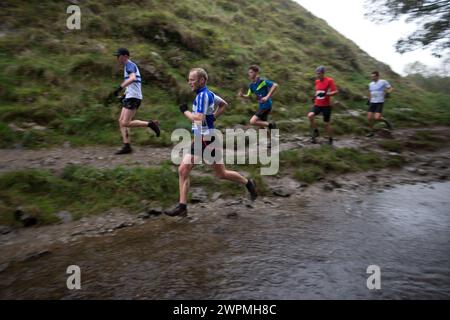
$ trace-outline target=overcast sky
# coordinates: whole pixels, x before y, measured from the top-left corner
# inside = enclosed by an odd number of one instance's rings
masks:
[[[343,1],[329,0],[294,0],[306,9],[318,17],[326,20],[329,25],[348,38],[354,41],[359,47],[378,60],[388,64],[395,71],[400,74],[404,74],[404,69],[405,65],[411,62],[420,61],[427,65],[435,67],[440,64],[440,60],[433,57],[430,51],[419,50],[401,55],[395,51],[395,44],[397,40],[409,34],[416,29],[415,23],[406,23],[402,21],[398,21],[384,24],[376,24],[364,17],[364,0],[347,0]]]

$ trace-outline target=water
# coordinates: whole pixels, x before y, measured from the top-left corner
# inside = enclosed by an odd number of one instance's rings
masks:
[[[450,299],[450,182],[400,186],[385,191],[322,193],[313,201],[294,197],[285,201],[281,207],[250,213],[243,208],[235,218],[227,218],[223,212],[214,214],[199,210],[193,214],[194,220],[182,219],[158,218],[142,226],[124,230],[113,237],[91,238],[68,246],[58,245],[52,249],[52,254],[33,261],[16,264],[0,274],[0,298],[45,298],[64,299],[87,298],[128,299],[400,299],[423,298]],[[82,290],[69,291],[66,287],[66,268],[71,264],[80,265]],[[378,265],[381,269],[381,290],[369,291],[366,285],[368,265]]]

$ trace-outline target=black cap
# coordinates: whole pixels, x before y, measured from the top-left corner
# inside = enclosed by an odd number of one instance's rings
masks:
[[[130,54],[128,50],[129,49],[123,48],[119,48],[114,54],[114,56],[118,56],[125,55],[130,56]]]

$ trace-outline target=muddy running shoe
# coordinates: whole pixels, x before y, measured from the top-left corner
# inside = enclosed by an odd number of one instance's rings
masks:
[[[122,148],[115,153],[115,155],[131,154],[132,153],[132,149],[130,145],[129,144],[125,144]]]
[[[176,207],[168,211],[165,211],[165,214],[172,217],[180,216],[183,217],[187,216],[187,206],[183,204],[178,204]]]
[[[157,137],[160,137],[160,130],[158,121],[156,121],[150,120],[148,124],[148,127],[153,130],[156,134]]]
[[[255,181],[252,179],[248,179],[248,183],[246,184],[246,188],[247,188],[250,194],[250,197],[252,201],[255,201],[258,195],[257,194]]]
[[[316,138],[319,137],[319,131],[318,129],[314,129],[311,136],[311,143],[316,144],[317,142]]]
[[[389,130],[393,130],[393,126],[392,125],[388,120],[384,119],[382,120],[385,124],[387,129]]]

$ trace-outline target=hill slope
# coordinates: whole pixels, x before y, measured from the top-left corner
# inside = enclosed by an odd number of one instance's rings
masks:
[[[176,127],[185,127],[189,125],[178,112],[177,103],[193,98],[186,84],[186,75],[191,67],[198,66],[206,68],[210,75],[210,87],[231,102],[231,108],[219,123],[222,127],[246,123],[256,107],[255,103],[243,102],[235,97],[238,89],[246,85],[246,72],[248,64],[257,63],[263,67],[263,75],[281,84],[276,95],[273,117],[281,121],[281,129],[288,131],[307,130],[307,122],[292,122],[291,119],[304,118],[309,105],[315,68],[318,64],[328,66],[329,74],[335,78],[341,92],[337,111],[336,128],[338,133],[361,131],[360,127],[364,125],[364,115],[349,118],[345,113],[346,108],[365,110],[365,95],[370,72],[377,68],[397,89],[387,108],[387,114],[398,125],[450,124],[449,100],[447,95],[429,93],[407,82],[383,64],[370,57],[351,42],[297,4],[288,0],[261,1],[253,4],[246,1],[207,0],[203,1],[184,0],[170,3],[158,0],[132,1],[78,1],[82,13],[81,30],[66,30],[66,8],[71,2],[33,1],[9,1],[0,5],[0,147],[11,147],[14,143],[27,147],[45,146],[69,141],[74,145],[120,143],[116,120],[119,109],[114,104],[104,105],[105,97],[121,80],[122,72],[111,53],[118,47],[125,46],[129,48],[143,75],[144,105],[139,112],[139,118],[159,118],[165,131],[161,140],[150,136],[142,130],[134,130],[133,136],[135,143],[169,145],[170,132]]]

